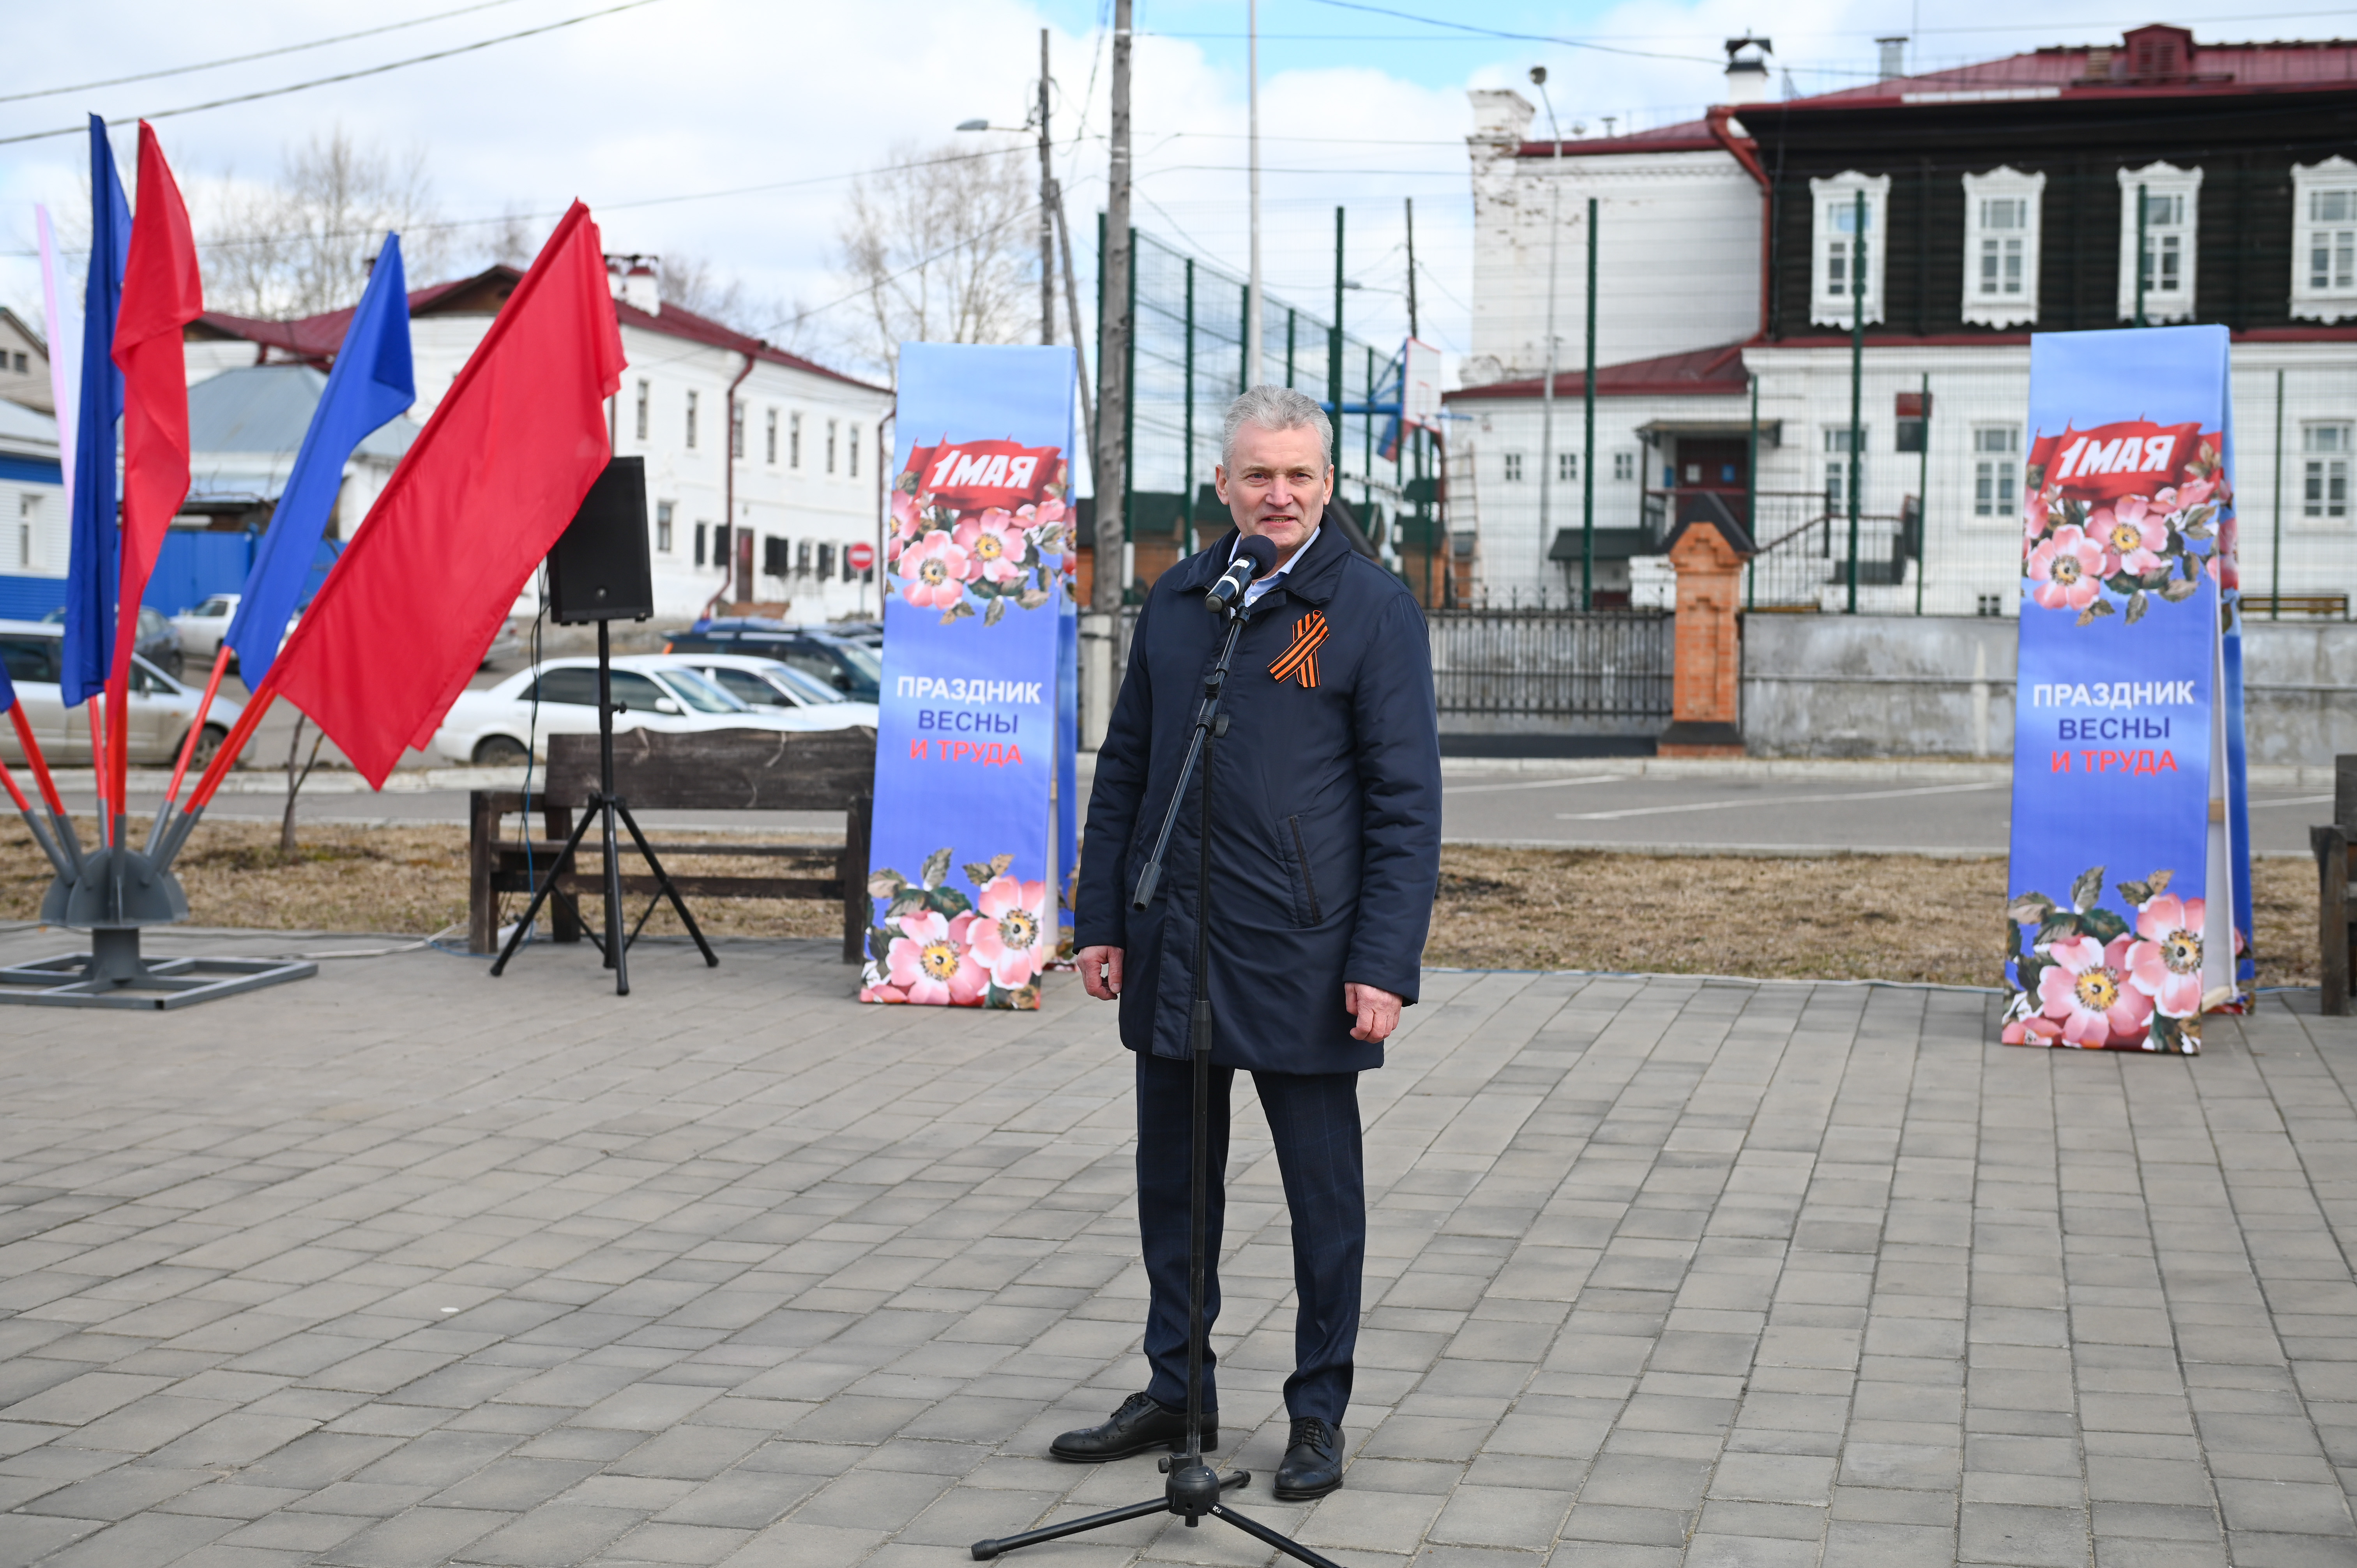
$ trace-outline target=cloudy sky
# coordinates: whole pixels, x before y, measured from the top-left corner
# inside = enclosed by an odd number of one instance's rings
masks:
[[[1103,198],[1110,0],[869,0],[853,5],[729,0],[84,0],[15,9],[11,74],[0,87],[0,139],[75,126],[92,111],[117,124],[116,153],[129,177],[134,117],[352,72],[566,22],[538,34],[308,91],[157,119],[158,134],[196,203],[227,179],[271,175],[288,144],[339,125],[364,145],[423,151],[451,245],[461,252],[509,210],[553,217],[576,195],[596,209],[609,250],[698,254],[759,295],[824,306],[845,293],[832,255],[848,178],[888,159],[895,145],[953,143],[960,120],[1020,124],[1037,70],[1039,28],[1051,29],[1061,174],[1083,239]],[[1824,91],[1872,76],[1878,35],[1910,33],[1916,68],[1991,58],[2037,44],[2105,41],[2142,20],[2177,20],[2206,38],[2332,36],[2357,21],[2357,7],[2235,13],[2204,0],[2198,15],[2158,17],[2104,0],[1578,0],[1575,3],[1261,0],[1267,286],[1308,306],[1330,298],[1333,207],[1348,208],[1352,328],[1381,342],[1405,329],[1402,199],[1415,199],[1424,334],[1452,351],[1465,341],[1469,282],[1467,88],[1523,84],[1530,65],[1547,64],[1557,115],[1597,131],[1689,118],[1717,95],[1725,38],[1768,32],[1795,91]],[[1245,0],[1138,0],[1135,84],[1138,226],[1236,271],[1245,260]],[[0,144],[0,302],[38,310],[31,204],[70,209],[85,201],[84,144],[71,135]],[[290,49],[371,27],[375,36]],[[185,70],[271,49],[271,58]]]

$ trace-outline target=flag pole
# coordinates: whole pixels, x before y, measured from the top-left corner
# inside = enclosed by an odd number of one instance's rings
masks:
[[[50,813],[59,842],[70,855],[71,864],[78,865],[81,857],[81,849],[60,796],[20,703],[9,709],[11,719],[43,800]]]
[[[210,709],[214,702],[233,650],[225,640],[219,649],[207,683],[188,729],[148,839],[147,851],[152,854],[175,805]]]
[[[50,837],[48,832],[35,815],[32,805],[4,762],[0,762],[0,782],[22,816],[35,842],[49,860],[59,877],[70,882],[75,875],[71,862],[67,859]]]
[[[86,703],[91,729],[91,757],[93,791],[97,814],[97,836],[102,848],[114,842],[110,828],[111,816],[107,763],[109,740],[105,695],[102,689],[91,691]]]

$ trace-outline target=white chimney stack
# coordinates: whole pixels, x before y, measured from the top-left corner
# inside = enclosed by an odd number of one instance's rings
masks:
[[[1880,38],[1876,40],[1879,49],[1878,73],[1879,79],[1886,81],[1906,76],[1905,51],[1910,39],[1904,36]]]
[[[1763,102],[1769,97],[1769,70],[1763,55],[1772,50],[1770,39],[1748,36],[1726,40],[1725,47],[1728,58],[1722,102],[1735,107]]]
[[[616,295],[624,303],[650,316],[659,315],[661,310],[660,290],[656,272],[645,258],[632,257],[620,278]]]

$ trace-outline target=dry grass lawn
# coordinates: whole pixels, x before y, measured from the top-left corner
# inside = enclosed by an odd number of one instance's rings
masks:
[[[1777,859],[1455,847],[1447,848],[1426,961],[1442,966],[1721,973],[1771,978],[1880,979],[1992,985],[2002,946],[2003,861],[1875,855]],[[311,824],[301,829],[302,853],[290,864],[278,858],[274,824],[214,822],[200,828],[178,866],[197,926],[426,934],[462,925],[466,916],[465,832],[457,826],[381,828]],[[2315,983],[2315,876],[2306,862],[2264,860],[2255,866],[2257,938],[2263,985]],[[835,908],[813,901],[696,899],[697,918],[717,935],[834,938],[841,929]],[[0,827],[0,919],[32,919],[50,874],[19,822]],[[755,875],[786,868],[778,859],[702,857],[671,866],[676,874]],[[677,930],[667,909],[648,923],[651,932]]]

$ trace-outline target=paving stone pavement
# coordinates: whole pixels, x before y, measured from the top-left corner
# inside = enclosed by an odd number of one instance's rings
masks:
[[[1042,1457],[1049,1434],[1100,1416],[1141,1382],[1126,1061],[1103,1009],[1057,976],[1036,1015],[858,1007],[823,944],[743,943],[709,973],[676,946],[640,949],[632,998],[616,1001],[586,950],[531,950],[503,981],[433,952],[329,963],[317,980],[171,1015],[0,1013],[0,1568],[636,1564],[896,1568],[965,1562],[964,1542],[1157,1493],[1150,1460],[1078,1469]],[[1347,1488],[1312,1507],[1271,1501],[1291,1336],[1286,1222],[1264,1124],[1241,1083],[1220,1350],[1230,1455],[1256,1475],[1237,1505],[1348,1564],[1486,1567],[2357,1563],[2348,1490],[2357,1480],[2357,1026],[2277,1008],[2215,1025],[2199,1060],[2000,1048],[1986,996],[1920,990],[1437,972],[1363,1099],[1369,1131],[1370,1273]],[[1269,1562],[1243,1534],[1153,1519],[1009,1559],[1052,1568]],[[172,934],[154,948],[269,951],[288,939]],[[56,951],[59,936],[0,935],[0,959]]]

